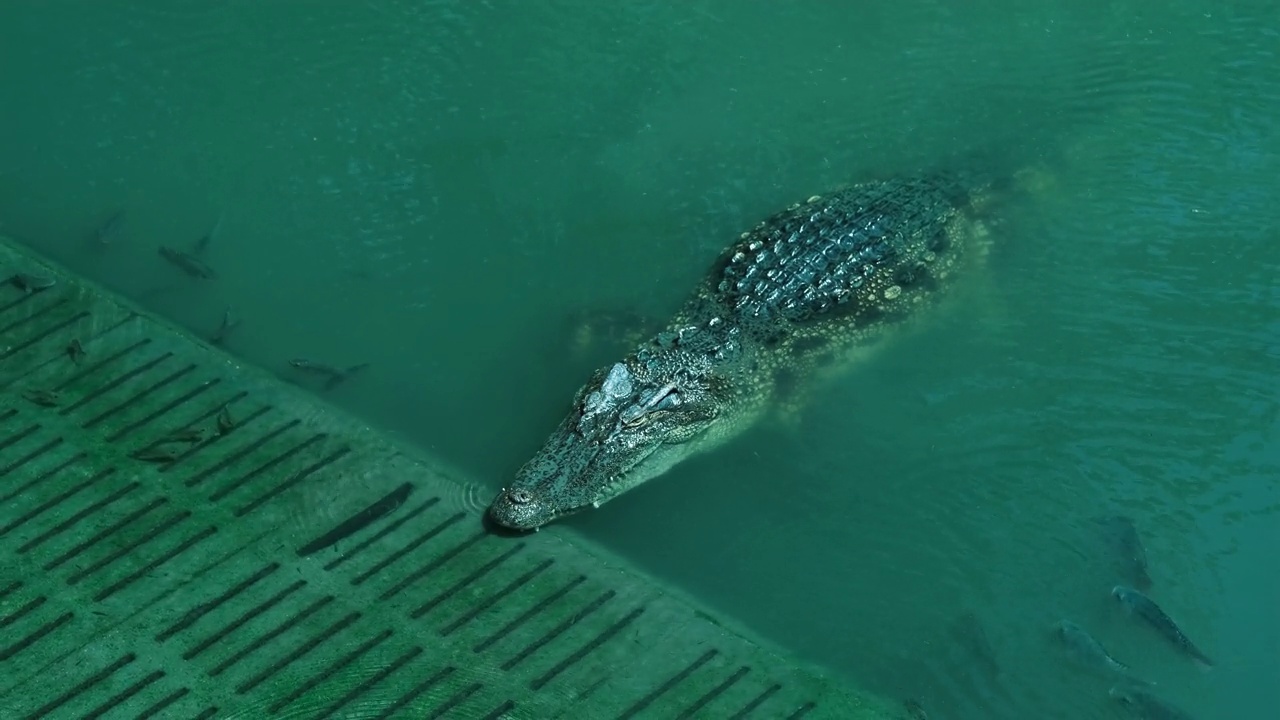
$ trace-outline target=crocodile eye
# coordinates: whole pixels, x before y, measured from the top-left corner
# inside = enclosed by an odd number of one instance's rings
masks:
[[[682,399],[678,392],[672,391],[659,400],[654,406],[654,410],[671,410],[681,405]]]
[[[634,405],[625,409],[621,414],[620,419],[624,427],[636,427],[642,425],[649,419],[645,409],[638,405]]]
[[[529,491],[522,489],[514,489],[508,492],[508,497],[511,502],[518,505],[522,505],[530,503],[533,499],[532,495]]]

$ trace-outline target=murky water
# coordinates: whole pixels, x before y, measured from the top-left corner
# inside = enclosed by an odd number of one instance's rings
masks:
[[[834,3],[342,2],[217,4],[191,1],[2,4],[0,19],[0,228],[203,332],[213,332],[230,304],[243,319],[228,348],[274,369],[300,354],[342,366],[370,362],[367,372],[331,397],[498,487],[551,430],[580,380],[608,354],[572,354],[565,319],[589,308],[660,317],[677,306],[720,247],[766,214],[841,181],[903,169],[955,154],[1047,168],[1035,193],[1003,208],[994,254],[966,300],[895,343],[821,396],[797,427],[765,427],[571,524],[778,640],[886,695],[916,698],[935,718],[1114,717],[1106,681],[1069,666],[1050,632],[1060,618],[1077,621],[1172,700],[1200,717],[1265,717],[1280,701],[1280,582],[1273,548],[1280,546],[1280,236],[1274,213],[1280,165],[1280,10],[1265,2],[974,3],[918,2],[836,10]],[[1121,613],[1107,594],[1117,575],[1098,516],[1131,516],[1146,543],[1153,594],[1219,664],[1203,674]],[[223,218],[209,253],[218,281],[190,284],[155,254],[157,244],[192,244]],[[980,626],[997,663],[976,664],[972,628]],[[105,247],[95,230],[121,208],[126,214]]]

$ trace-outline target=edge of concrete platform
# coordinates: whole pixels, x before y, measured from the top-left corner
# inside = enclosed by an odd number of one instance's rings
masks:
[[[0,257],[0,279],[12,277],[14,271],[33,272],[32,268],[46,270],[52,275],[74,278],[76,284],[201,347],[224,364],[225,369],[266,388],[309,422],[375,446],[392,451],[387,473],[403,468],[402,462],[425,469],[432,475],[457,486],[459,492],[444,500],[454,504],[449,508],[478,519],[483,514],[467,504],[462,488],[479,486],[463,472],[420,447],[383,430],[302,387],[291,384],[266,369],[242,361],[190,331],[47,258],[23,242],[0,234],[0,253],[11,254],[18,267],[7,267],[9,258]],[[601,569],[626,580],[620,584],[642,584],[724,632],[753,646],[832,693],[849,699],[839,717],[887,718],[900,716],[899,706],[878,697],[817,664],[799,659],[784,647],[760,635],[733,618],[716,612],[689,593],[656,579],[617,554],[583,536],[568,525],[556,525],[541,531],[538,541],[548,548],[553,541],[572,551],[595,559]]]

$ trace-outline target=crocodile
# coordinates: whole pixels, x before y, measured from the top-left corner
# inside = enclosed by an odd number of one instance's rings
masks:
[[[486,512],[489,520],[508,530],[531,531],[571,514],[598,506],[745,431],[782,404],[807,396],[802,387],[849,365],[864,349],[944,295],[986,250],[988,233],[982,219],[992,183],[964,173],[938,171],[847,185],[777,212],[743,234],[720,255],[687,301],[662,330],[645,339],[621,360],[595,371],[576,393],[570,410],[541,448],[518,471],[513,481],[496,495]]]

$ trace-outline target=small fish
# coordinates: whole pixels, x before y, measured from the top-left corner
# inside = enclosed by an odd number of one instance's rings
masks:
[[[210,339],[213,344],[218,345],[222,345],[226,340],[231,331],[240,324],[240,319],[234,315],[232,307],[228,306],[224,311],[223,317],[219,326]]]
[[[61,401],[61,397],[59,393],[52,390],[38,389],[24,390],[22,394],[29,402],[45,407],[56,407]]]
[[[1205,669],[1212,668],[1213,662],[1193,644],[1180,628],[1155,602],[1138,590],[1117,584],[1113,589],[1112,593],[1129,612],[1137,615],[1153,627],[1164,637],[1192,658]]]
[[[928,715],[921,704],[917,701],[913,699],[905,699],[904,705],[908,715],[912,720],[928,720]]]
[[[120,232],[124,218],[124,210],[120,209],[108,218],[94,233],[94,242],[100,246],[104,246],[111,245],[116,237]]]
[[[66,353],[73,363],[79,364],[87,353],[79,339],[74,339],[66,346]]]
[[[1109,689],[1109,695],[1121,703],[1136,717],[1146,720],[1192,720],[1191,716],[1182,710],[1172,706],[1140,688],[1123,686],[1116,686]]]
[[[206,250],[221,226],[224,215],[220,214],[213,227],[204,235],[199,238],[194,244],[190,255],[197,256],[202,255]]]
[[[231,431],[237,424],[235,419],[231,413],[229,406],[224,405],[217,416],[216,423],[219,435],[225,435]]]
[[[137,450],[131,454],[132,458],[149,462],[162,463],[173,462],[179,455],[179,450],[171,445],[167,446],[159,445],[154,445]]]
[[[953,623],[951,629],[954,636],[979,664],[990,678],[994,680],[999,678],[1002,672],[993,647],[979,618],[970,610],[960,615]]]
[[[296,358],[289,361],[290,365],[296,369],[306,372],[327,377],[324,387],[325,390],[330,390],[346,380],[356,373],[368,367],[370,363],[361,363],[345,369],[340,369],[334,366],[304,358]]]
[[[215,279],[217,276],[214,270],[206,263],[189,253],[165,246],[160,246],[158,252],[164,259],[191,277],[198,279]]]
[[[1112,549],[1121,574],[1124,579],[1140,590],[1147,590],[1152,583],[1148,570],[1146,551],[1133,520],[1126,516],[1111,516],[1097,519],[1108,542]]]
[[[28,294],[39,292],[52,287],[56,284],[56,279],[52,278],[44,278],[24,273],[18,273],[9,278],[9,282]]]
[[[1116,673],[1127,677],[1130,670],[1128,666],[1112,657],[1102,644],[1077,624],[1067,620],[1061,620],[1055,626],[1055,633],[1075,660],[1084,667]]]
[[[202,441],[205,437],[205,433],[204,429],[197,427],[176,429],[170,432],[157,441],[157,444],[180,443],[197,443]]]

